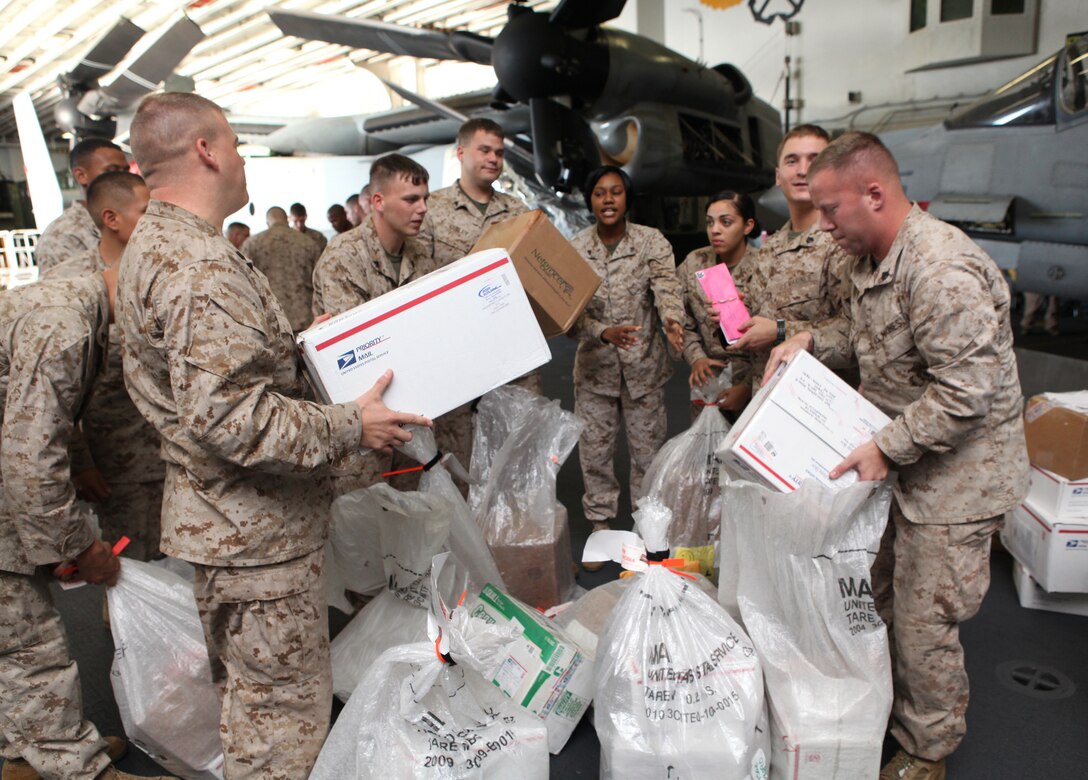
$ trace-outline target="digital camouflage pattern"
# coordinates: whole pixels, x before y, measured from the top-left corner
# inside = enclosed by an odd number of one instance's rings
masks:
[[[123,335],[125,381],[135,405],[160,433],[167,472],[162,517],[162,550],[167,554],[208,566],[255,566],[295,559],[323,546],[331,496],[323,466],[358,449],[361,435],[360,411],[354,403],[326,406],[304,400],[308,388],[301,373],[292,331],[264,276],[212,225],[176,205],[152,200],[125,249],[118,285],[118,316]]]
[[[631,455],[631,494],[637,493],[644,471],[666,438],[666,420],[663,388],[673,371],[660,331],[667,318],[683,324],[684,314],[671,247],[659,230],[628,223],[625,235],[610,256],[592,225],[574,236],[572,244],[601,277],[601,284],[570,332],[580,339],[574,363],[575,412],[585,425],[578,444],[585,488],[583,503],[586,518],[593,521],[615,518],[618,507],[619,485],[614,472],[615,441],[622,411]],[[639,326],[639,341],[627,351],[601,341],[605,328],[626,324]]]
[[[314,316],[325,313],[335,316],[389,292],[432,271],[432,261],[422,245],[413,237],[405,238],[399,275],[387,257],[371,220],[369,216],[361,225],[334,237],[319,260],[313,276],[314,299],[312,309]],[[418,465],[409,459],[370,451],[366,455],[348,457],[336,463],[336,496],[377,483],[384,472]],[[410,478],[398,485],[398,489],[412,489]]]
[[[125,535],[131,540],[124,552],[124,556],[143,561],[151,560],[159,552],[160,522],[165,467],[160,454],[160,439],[157,431],[140,414],[129,396],[124,384],[119,325],[110,325],[107,361],[79,425],[89,461],[73,463],[73,476],[86,468],[98,468],[113,494],[93,507],[99,518],[102,538],[112,542]],[[70,278],[102,272],[106,267],[96,248],[46,271],[45,278]]]
[[[890,629],[894,690],[890,731],[904,749],[912,755],[935,761],[952,754],[966,735],[966,714],[969,698],[969,688],[958,624],[976,615],[990,584],[990,541],[1003,522],[1001,516],[974,522],[951,525],[913,523],[906,519],[894,500],[891,515],[871,574],[877,610]]]
[[[673,251],[665,237],[656,229],[628,223],[625,236],[610,256],[598,236],[595,225],[584,229],[572,239],[572,244],[601,278],[601,283],[587,307],[571,329],[571,335],[579,339],[574,368],[574,383],[600,395],[620,397],[622,385],[626,385],[630,396],[636,399],[663,386],[672,375],[672,368],[660,330],[669,317],[678,323],[684,323],[684,310],[676,277]],[[639,326],[639,340],[631,349],[621,350],[600,340],[605,328],[626,324]]]
[[[100,235],[84,203],[78,201],[73,203],[58,218],[48,225],[39,238],[34,253],[35,261],[41,273],[56,265],[88,251],[97,251]]]
[[[387,293],[433,270],[431,259],[424,246],[411,237],[405,239],[399,275],[388,259],[369,216],[361,225],[334,237],[320,257],[313,275],[314,298],[311,311],[315,317],[326,312],[334,316]]]
[[[431,193],[428,203],[428,210],[418,237],[419,242],[433,259],[435,268],[440,268],[466,256],[486,229],[492,225],[518,216],[528,210],[522,201],[506,193],[494,192],[484,213],[464,194],[458,179],[453,185]]]
[[[252,236],[244,243],[242,250],[252,261],[254,266],[264,273],[293,330],[297,333],[305,329],[312,321],[311,310],[313,295],[313,273],[321,250],[315,241],[285,224],[276,223],[264,231]]]
[[[614,468],[616,441],[622,413],[630,456],[629,495],[633,498],[639,494],[644,475],[654,456],[665,443],[667,435],[667,420],[664,389],[660,388],[633,400],[624,384],[619,397],[601,395],[575,384],[575,414],[585,425],[579,440],[579,454],[585,490],[582,501],[585,518],[591,522],[611,520],[617,517],[621,489]]]
[[[42,776],[90,779],[109,765],[105,744],[92,724],[83,718],[78,670],[69,653],[63,627],[48,590],[48,565],[76,557],[95,541],[90,516],[78,506],[70,479],[69,445],[105,356],[109,308],[107,289],[101,275],[51,280],[0,293],[0,465],[3,477],[0,492],[0,748],[4,759],[25,758]]]
[[[330,725],[332,689],[328,620],[324,579],[324,552],[323,548],[295,560],[258,567],[196,567],[194,589],[211,659],[213,680],[221,687],[221,731],[231,737],[224,740],[225,777],[231,780],[296,780],[307,777],[320,751]]]
[[[222,692],[221,731],[228,778],[301,778],[307,775],[327,730],[331,695],[322,568],[331,494],[324,466],[359,449],[361,433],[360,411],[354,403],[326,407],[307,401],[292,331],[264,276],[209,223],[174,205],[152,199],[125,250],[118,287],[118,304],[126,351],[125,374],[134,402],[161,434],[168,467],[163,508],[162,551],[197,564],[194,587],[213,670]]]
[[[884,260],[877,265],[868,257],[857,259],[851,267],[852,294],[846,316],[814,331],[816,357],[837,366],[857,355],[864,396],[894,420],[874,437],[878,446],[894,463],[899,475],[895,490],[905,517],[917,523],[964,523],[1000,515],[1016,506],[1027,491],[1029,469],[1022,420],[1023,401],[1012,342],[1009,287],[994,262],[966,234],[913,206]]]
[[[808,330],[836,316],[849,299],[848,265],[852,257],[839,247],[831,235],[820,230],[818,224],[791,237],[792,225],[788,221],[782,228],[766,239],[754,260],[745,301],[751,315],[786,321],[786,337]],[[753,390],[759,389],[769,353],[754,355],[752,375]],[[851,366],[844,366],[835,372],[852,386],[857,387],[857,371]]]
[[[308,237],[318,245],[319,252],[323,252],[328,243],[328,240],[324,234],[317,230],[309,227],[306,227],[304,231],[295,231],[301,233]]]
[[[0,385],[2,497],[0,508],[0,571],[31,574],[38,565],[53,564],[76,557],[94,541],[89,514],[78,506],[70,475],[69,446],[73,438],[76,422],[86,407],[96,376],[102,371],[106,356],[109,307],[107,288],[100,274],[78,278],[48,280],[0,293]]]
[[[83,718],[81,689],[76,662],[71,659],[64,629],[49,592],[47,574],[41,569],[36,576],[0,572],[0,725],[0,755],[9,760],[23,757],[42,777],[78,780],[92,780],[110,764],[106,744],[92,723]]]
[[[969,689],[957,624],[976,613],[989,585],[989,543],[1005,512],[1018,504],[1028,489],[1028,463],[1021,415],[1023,402],[1012,343],[1009,288],[993,261],[962,232],[913,206],[883,261],[858,257],[849,268],[852,289],[845,315],[813,330],[816,357],[840,365],[856,354],[864,395],[893,420],[873,437],[898,473],[890,525],[872,575],[881,615],[889,620],[894,652],[892,731],[906,750],[931,761],[950,755],[963,736]]]
[[[683,357],[690,367],[699,360],[705,358],[728,362],[732,369],[732,376],[735,384],[748,383],[752,370],[753,354],[748,351],[737,353],[727,352],[721,338],[721,328],[708,320],[709,301],[695,274],[721,262],[711,246],[692,251],[677,268],[677,277],[684,306],[684,344]],[[747,252],[730,272],[738,291],[746,293],[750,286],[756,263],[754,252]]]

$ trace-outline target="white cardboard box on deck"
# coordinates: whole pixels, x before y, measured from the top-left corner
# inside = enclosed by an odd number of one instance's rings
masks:
[[[435,418],[550,361],[551,353],[506,250],[494,249],[470,255],[301,333],[296,341],[318,392],[327,403],[350,402],[368,390],[387,368],[394,370],[394,378],[383,399],[388,408]]]
[[[1088,519],[1061,519],[1026,501],[1006,515],[1001,537],[1004,544],[1011,554],[1025,566],[1042,588],[1051,593],[1088,593]]]
[[[857,474],[852,470],[833,482],[827,473],[856,447],[868,440],[891,421],[888,417],[807,352],[799,352],[785,365],[780,367],[733,426],[717,453],[724,463],[743,477],[753,479],[781,492],[789,492],[798,488],[805,479],[812,478],[832,488],[845,487],[857,481]]]
[[[1013,579],[1021,606],[1025,608],[1088,616],[1088,594],[1070,593],[1048,593],[1041,587],[1019,561],[1013,559]]]
[[[1030,486],[1027,500],[1033,505],[1062,519],[1088,519],[1088,479],[1078,480],[1071,480],[1033,464],[1030,471]]]

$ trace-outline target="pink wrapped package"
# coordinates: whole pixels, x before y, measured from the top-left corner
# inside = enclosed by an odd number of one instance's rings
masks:
[[[720,324],[728,345],[740,339],[742,334],[738,327],[750,318],[750,314],[740,298],[728,267],[722,262],[707,269],[696,272],[695,276],[708,298],[712,306],[720,312],[721,316]]]

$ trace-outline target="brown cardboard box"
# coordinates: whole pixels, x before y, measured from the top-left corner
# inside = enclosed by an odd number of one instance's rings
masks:
[[[520,543],[493,544],[488,540],[491,551],[509,593],[533,608],[546,609],[568,600],[575,584],[568,515],[564,506],[556,504],[554,533],[548,537]],[[539,535],[534,523],[528,523],[528,536]]]
[[[508,251],[543,332],[549,338],[567,332],[588,304],[601,281],[593,269],[551,223],[543,212],[535,210],[490,226],[472,248],[472,253],[486,249],[503,248]]]
[[[1076,410],[1060,406],[1041,395],[1029,399],[1025,413],[1025,433],[1030,463],[1072,480],[1079,480],[1088,476],[1088,416]]]

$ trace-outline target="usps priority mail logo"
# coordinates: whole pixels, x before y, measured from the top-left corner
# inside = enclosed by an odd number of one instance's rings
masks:
[[[337,364],[338,370],[342,371],[353,365],[357,362],[357,357],[354,349],[344,353],[337,358]]]

